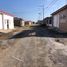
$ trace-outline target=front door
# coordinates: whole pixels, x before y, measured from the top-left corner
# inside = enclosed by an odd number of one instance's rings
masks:
[[[59,15],[55,15],[57,16],[54,16],[54,25],[53,23],[54,27],[60,28],[59,27]]]
[[[7,29],[9,29],[9,20],[7,20]]]

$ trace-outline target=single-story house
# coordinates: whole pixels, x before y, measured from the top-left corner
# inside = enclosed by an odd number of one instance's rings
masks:
[[[0,29],[3,30],[14,29],[14,16],[6,12],[0,10]]]
[[[53,13],[52,12],[53,22],[53,27],[57,28],[59,31],[63,32],[67,32],[67,5],[64,6]]]
[[[25,21],[23,20],[22,19],[21,26],[25,26]]]
[[[38,20],[37,23],[38,24],[42,25],[43,24],[43,20]]]
[[[32,21],[26,21],[21,18],[15,17],[14,20],[14,26],[22,27],[25,26],[31,26],[32,25]]]
[[[47,17],[43,19],[43,24],[46,24],[46,26],[52,26],[52,17]]]
[[[22,19],[17,17],[14,17],[14,26],[19,26],[20,28],[22,20]]]
[[[31,26],[32,25],[32,21],[25,21],[24,24],[25,22],[25,26]]]

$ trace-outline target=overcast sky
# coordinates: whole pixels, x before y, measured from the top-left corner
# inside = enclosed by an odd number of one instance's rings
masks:
[[[25,20],[33,20],[33,21],[39,20],[39,19],[42,19],[42,12],[43,12],[43,10],[42,10],[42,6],[44,4],[44,12],[45,14],[44,14],[44,17],[50,16],[50,14],[58,9],[61,7],[65,5],[67,0],[54,0],[54,1],[53,0],[2,0],[0,1],[0,10],[3,10],[6,11],[18,17],[24,18]],[[53,1],[53,3],[51,3]],[[39,15],[40,12],[40,15]],[[55,2],[54,1],[55,1]],[[51,3],[51,4],[50,3]],[[47,8],[48,7],[48,8]]]

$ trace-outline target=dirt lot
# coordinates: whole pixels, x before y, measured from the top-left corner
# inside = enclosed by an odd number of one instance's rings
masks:
[[[62,36],[59,38],[60,37],[55,38],[56,33],[54,36],[53,34],[51,35],[49,34],[49,30],[48,32],[45,28],[45,30],[41,28],[35,28],[31,30],[29,29],[28,29],[20,33],[19,33],[11,38],[7,40],[0,41],[0,67],[67,67],[67,45],[61,42],[56,42],[59,40],[55,40],[58,38],[60,41],[67,40],[67,38],[63,38],[63,39],[61,38]]]
[[[25,27],[15,27],[15,29],[11,31],[6,33],[2,32],[0,32],[0,40],[5,40],[13,36],[14,35],[15,35],[20,32],[29,28]]]

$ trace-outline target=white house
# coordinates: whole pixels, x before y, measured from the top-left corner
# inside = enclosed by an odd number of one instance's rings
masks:
[[[13,15],[10,14],[6,12],[2,11],[0,11],[0,29],[3,30],[14,29],[14,19]]]

